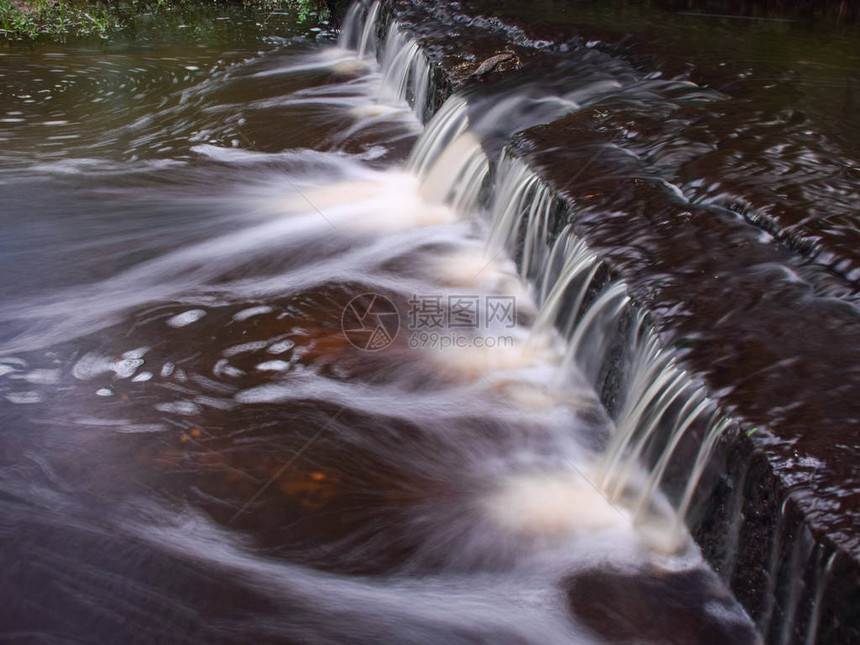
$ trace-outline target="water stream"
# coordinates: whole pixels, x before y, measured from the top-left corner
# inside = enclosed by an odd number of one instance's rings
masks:
[[[569,229],[549,234],[553,198],[530,170],[492,144],[502,114],[509,129],[559,118],[622,84],[584,83],[560,93],[524,86],[501,105],[455,94],[426,126],[420,121],[430,97],[429,68],[415,43],[393,23],[379,43],[377,4],[352,7],[338,41],[305,38],[307,24],[275,37],[242,14],[219,13],[234,29],[215,46],[171,36],[105,51],[87,48],[8,53],[0,60],[8,95],[1,107],[0,200],[3,231],[0,342],[2,529],[4,537],[5,636],[12,638],[187,642],[595,643],[634,637],[650,642],[758,642],[750,621],[707,566],[684,528],[683,517],[716,438],[732,428],[674,356],[661,350],[647,319],[630,305],[626,288]],[[666,496],[659,486],[680,437],[694,430],[704,437],[685,490]],[[608,363],[620,356],[630,365],[610,407],[603,398]],[[509,243],[525,220],[519,258]],[[649,468],[644,452],[661,454]]]

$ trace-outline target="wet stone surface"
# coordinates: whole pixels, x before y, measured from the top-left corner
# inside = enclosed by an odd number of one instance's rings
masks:
[[[635,642],[642,641],[675,645],[690,643],[713,644],[732,643],[751,645],[761,642],[757,633],[740,617],[734,616],[731,598],[721,587],[715,575],[699,571],[691,573],[651,570],[638,573],[607,568],[583,571],[566,582],[571,611],[607,642]]]
[[[814,520],[823,522],[845,547],[856,550],[857,493],[856,448],[852,430],[860,415],[855,393],[858,381],[860,317],[851,298],[843,300],[845,285],[727,209],[683,198],[665,185],[667,163],[658,167],[628,155],[625,136],[637,141],[636,132],[609,128],[596,136],[584,137],[579,116],[522,134],[517,142],[538,171],[569,200],[572,221],[584,238],[614,263],[642,303],[653,312],[669,343],[677,345],[696,372],[704,375],[719,398],[762,432],[754,441],[766,441],[790,487],[798,481],[828,505],[809,509]],[[568,168],[582,168],[591,161],[571,183]],[[599,158],[593,159],[600,146],[607,146]]]

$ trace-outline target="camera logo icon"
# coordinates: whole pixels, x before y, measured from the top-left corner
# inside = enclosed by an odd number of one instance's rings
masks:
[[[390,345],[396,337],[400,327],[400,315],[394,303],[388,298],[382,295],[373,293],[366,293],[355,297],[347,304],[343,311],[341,320],[343,333],[350,344],[363,351],[378,351]]]

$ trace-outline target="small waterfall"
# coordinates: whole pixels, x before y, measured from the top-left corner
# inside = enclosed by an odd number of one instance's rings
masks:
[[[501,161],[492,216],[490,235],[487,245],[488,256],[494,257],[507,250],[510,254],[509,245],[515,241],[524,212],[529,214],[533,200],[534,190],[539,179],[532,173],[528,172],[524,165],[509,161],[508,157],[503,157]]]
[[[360,58],[375,56],[378,48],[377,27],[377,19],[380,9],[380,2],[376,0],[369,6],[362,2],[351,3],[344,20],[338,43],[344,49],[355,50]]]
[[[484,153],[479,140],[469,132],[460,135],[444,149],[428,172],[422,178],[421,195],[430,202],[447,203],[461,214],[473,211],[479,199],[481,189],[489,170],[489,161]]]
[[[540,311],[532,330],[532,337],[539,338],[553,334],[563,306],[568,313],[568,319],[572,324],[580,311],[586,294],[592,281],[601,265],[585,243],[574,235],[568,226],[561,235],[544,263],[545,273],[536,284],[536,299],[540,305]],[[572,330],[570,326],[559,330],[563,337],[569,336]],[[572,300],[565,297],[572,289],[576,295]],[[527,267],[527,259],[524,254],[523,267]],[[554,268],[560,261],[562,265],[559,269]]]
[[[455,95],[448,99],[439,111],[425,128],[424,132],[414,146],[407,164],[407,168],[419,176],[424,176],[438,157],[449,144],[468,129],[469,123],[467,111],[468,107],[467,101],[462,97]]]
[[[407,169],[420,177],[422,197],[429,202],[448,204],[463,216],[483,210],[490,226],[486,252],[488,261],[505,254],[514,258],[539,310],[528,340],[535,348],[560,341],[566,349],[558,369],[564,381],[572,370],[580,372],[604,402],[616,427],[597,465],[594,482],[612,503],[625,504],[641,523],[660,506],[659,493],[680,447],[694,441],[699,445],[680,490],[675,491],[674,519],[668,521],[672,538],[680,535],[699,483],[720,438],[737,424],[719,412],[701,384],[683,368],[674,352],[664,349],[649,319],[630,298],[627,287],[568,225],[554,231],[565,217],[565,207],[527,164],[503,151],[497,161],[490,161],[470,123],[468,99],[456,94],[448,99],[427,125],[407,161]],[[380,10],[378,2],[370,6],[353,5],[341,41],[353,44],[361,56],[377,51],[383,78],[380,100],[389,103],[406,100],[420,118],[429,94],[429,66],[416,41],[394,22],[388,27],[383,43],[376,43]],[[505,105],[527,104],[525,97],[511,96]],[[482,195],[491,195],[486,208]]]
[[[826,563],[821,570],[820,579],[818,580],[813,603],[813,610],[808,623],[805,645],[815,645],[820,619],[820,614],[821,606],[824,595],[834,564],[836,557],[835,551],[827,559]]]
[[[380,3],[376,0],[368,11],[358,48],[358,53],[359,57],[372,56],[376,54],[378,44],[376,32],[376,20],[380,7]]]
[[[426,105],[429,85],[429,66],[416,41],[392,23],[388,31],[382,55],[381,65],[383,72],[383,80],[380,98],[384,102],[408,101],[420,121]]]
[[[679,447],[695,432],[700,445],[676,502],[676,518],[672,524],[672,534],[678,534],[717,441],[735,422],[720,414],[700,383],[681,367],[675,353],[664,349],[651,323],[629,297],[626,283],[615,277],[568,225],[555,235],[550,226],[564,209],[552,192],[525,163],[503,152],[495,169],[491,203],[487,216],[490,229],[486,249],[488,261],[504,254],[514,257],[539,309],[527,343],[539,348],[556,337],[567,347],[559,367],[561,380],[576,366],[606,404],[616,427],[597,469],[597,484],[613,503],[626,503],[641,522],[650,512]],[[479,211],[481,191],[490,176],[491,164],[470,127],[467,99],[454,95],[444,104],[413,148],[407,167],[422,179],[422,195],[430,201],[447,203],[461,213]],[[397,41],[396,30],[388,41]]]
[[[540,343],[549,335],[557,335],[567,347],[560,369],[562,379],[575,363],[608,406],[616,428],[599,466],[597,484],[614,503],[627,502],[640,520],[645,516],[680,445],[693,430],[701,434],[699,447],[676,505],[675,532],[682,530],[681,523],[690,509],[698,485],[719,438],[736,424],[718,412],[702,386],[682,367],[673,352],[661,348],[661,341],[646,315],[631,301],[625,282],[611,276],[609,270],[574,232],[570,223],[554,238],[549,226],[563,207],[548,188],[524,162],[503,153],[498,165],[487,255],[493,257],[505,251],[519,259],[520,274],[528,281],[540,310],[531,333],[531,342]],[[457,121],[453,105],[448,121],[464,129],[468,126]],[[650,454],[653,465],[643,473]],[[635,480],[637,492],[631,493],[630,486]]]
[[[344,17],[342,27],[338,39],[338,45],[344,49],[358,50],[358,37],[357,32],[361,25],[360,14],[364,7],[364,5],[358,1],[350,4]]]
[[[345,49],[356,51],[359,58],[377,58],[381,67],[382,81],[379,93],[379,101],[386,104],[394,104],[405,101],[410,105],[419,120],[423,120],[430,93],[430,66],[417,42],[393,21],[388,28],[383,41],[379,41],[382,26],[381,3],[377,0],[370,5],[360,2],[352,3],[346,15],[338,42],[339,46]]]
[[[209,75],[182,95],[231,118],[222,127],[207,109],[178,113],[171,142],[198,125],[216,129],[174,157],[147,145],[173,109],[158,110],[148,126],[129,108],[123,116],[158,163],[137,165],[74,155],[30,177],[70,201],[87,237],[30,246],[31,227],[12,229],[15,244],[75,271],[35,295],[25,279],[0,319],[16,345],[2,345],[0,394],[16,430],[6,453],[27,458],[23,467],[0,472],[9,494],[3,510],[15,527],[10,561],[33,564],[33,575],[22,569],[16,608],[30,607],[20,630],[39,622],[43,573],[69,554],[61,573],[86,582],[69,589],[57,625],[76,629],[82,593],[93,611],[79,619],[107,633],[122,623],[137,631],[151,616],[120,620],[141,587],[151,590],[150,614],[176,613],[162,628],[212,636],[316,641],[349,636],[361,642],[592,642],[602,634],[590,621],[594,608],[630,611],[609,616],[606,637],[631,616],[651,641],[650,619],[671,637],[724,626],[730,643],[746,619],[715,582],[682,525],[723,437],[733,428],[645,314],[628,285],[582,236],[574,214],[529,165],[504,150],[514,132],[583,107],[605,90],[567,91],[581,79],[561,68],[550,86],[537,74],[527,89],[491,77],[444,104],[417,141],[406,168],[398,164],[421,130],[417,121],[437,105],[435,75],[411,28],[393,21],[399,4],[361,0],[350,7],[338,49],[325,42],[260,50],[255,37],[226,75]],[[787,637],[792,618],[804,619],[807,590],[829,621],[827,571],[840,565],[829,552],[795,546],[791,560],[774,556],[779,573],[808,561],[826,573],[777,585],[774,628]],[[216,615],[225,602],[239,608],[224,619],[198,610],[202,584]],[[162,62],[175,78],[187,78],[170,56]],[[106,531],[73,532],[97,519]],[[112,225],[91,213],[98,199]],[[15,258],[15,276],[36,265]],[[73,538],[77,547],[65,555],[59,546]],[[130,238],[147,253],[127,252]],[[248,140],[225,145],[235,131]],[[806,632],[813,643],[818,613]],[[108,612],[120,621],[98,622]]]
[[[364,2],[351,3],[344,19],[338,42],[339,46],[345,49],[357,51],[359,58],[375,55],[377,42],[375,33],[377,16],[380,8],[380,3],[376,0],[369,8]]]
[[[467,102],[460,97],[451,97],[431,121],[413,149],[407,167],[422,179],[421,193],[428,201],[451,204],[457,212],[464,213],[476,209],[481,191],[490,169],[490,163],[477,137],[468,130]]]

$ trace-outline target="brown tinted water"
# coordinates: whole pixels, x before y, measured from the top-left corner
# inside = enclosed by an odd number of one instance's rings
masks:
[[[476,210],[448,208],[440,192],[455,192],[439,167],[421,180],[403,166],[422,127],[403,98],[393,99],[375,59],[336,46],[326,27],[281,17],[277,25],[252,12],[208,9],[142,27],[134,40],[108,45],[11,47],[3,52],[0,175],[3,280],[0,319],[4,588],[13,590],[0,614],[6,637],[37,640],[360,642],[589,642],[633,637],[683,643],[705,630],[720,642],[756,642],[750,623],[686,538],[669,549],[633,522],[631,508],[611,504],[592,484],[591,470],[613,424],[576,365],[562,372],[564,349],[543,338],[525,342],[538,311],[509,258],[483,255],[488,232]],[[387,298],[399,315],[399,332],[376,352],[345,331],[344,314],[353,298],[370,293]],[[454,329],[450,297],[513,298],[518,315],[492,324]],[[531,103],[500,130],[526,127],[564,115],[541,101],[576,75],[564,68],[542,86],[521,90]],[[447,325],[434,340],[414,318],[415,302],[438,299]],[[464,347],[440,348],[442,332],[466,339]],[[360,46],[360,23],[345,38],[346,46]]]

